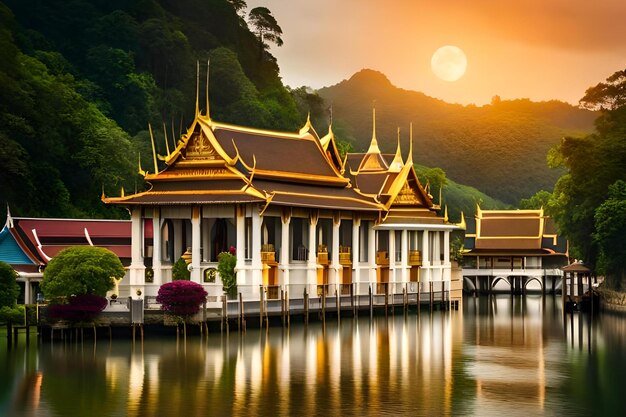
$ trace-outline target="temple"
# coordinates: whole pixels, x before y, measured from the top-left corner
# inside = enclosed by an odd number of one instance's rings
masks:
[[[542,292],[548,291],[554,293],[561,284],[562,274],[561,268],[568,264],[568,247],[565,237],[559,236],[553,221],[544,214],[543,210],[482,210],[478,206],[475,218],[468,220],[464,245],[465,251],[463,255],[463,271],[466,287],[477,292],[493,292],[500,281],[506,284],[504,291],[519,293],[525,292],[528,285],[534,281],[538,283]]]
[[[217,122],[199,111],[196,100],[196,116],[173,150],[162,156],[156,154],[153,138],[153,170],[149,173],[138,167],[147,184],[146,191],[114,197],[102,197],[104,203],[125,206],[131,211],[132,251],[128,277],[120,285],[120,296],[133,296],[139,291],[148,296],[156,294],[160,285],[172,280],[172,266],[184,253],[190,260],[191,279],[204,285],[211,297],[223,294],[216,268],[219,254],[232,248],[236,254],[237,288],[245,299],[257,298],[262,289],[269,298],[277,298],[281,289],[298,298],[304,294],[352,294],[413,292],[435,288],[439,291],[448,291],[451,278],[451,265],[449,253],[450,232],[458,227],[450,223],[417,178],[412,161],[412,148],[403,158],[398,139],[397,153],[390,155],[381,153],[377,142],[374,110],[371,145],[366,153],[340,156],[332,127],[321,138],[308,120],[298,132],[291,133],[258,129]],[[159,167],[158,159],[164,160],[164,167]]]
[[[39,289],[39,284],[43,278],[43,272],[49,261],[61,251],[72,246],[95,246],[107,248],[116,254],[120,259],[124,266],[129,266],[131,259],[131,222],[127,220],[101,220],[38,218],[24,218],[11,216],[10,210],[7,210],[7,218],[4,226],[0,232],[0,261],[7,262],[17,273],[21,291],[18,302],[27,304],[35,302]],[[152,224],[147,222],[144,227],[145,237],[149,242],[152,238]]]

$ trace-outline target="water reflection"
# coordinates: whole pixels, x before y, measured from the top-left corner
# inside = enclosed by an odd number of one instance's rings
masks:
[[[239,415],[503,415],[523,415],[588,414],[599,410],[607,414],[619,409],[619,380],[626,369],[626,321],[607,315],[591,322],[585,315],[563,316],[559,299],[535,297],[492,297],[466,300],[464,311],[427,313],[353,319],[266,330],[188,338],[185,344],[172,338],[146,340],[134,346],[127,340],[77,344],[18,344],[18,348],[6,354],[0,386],[0,415],[96,416]]]

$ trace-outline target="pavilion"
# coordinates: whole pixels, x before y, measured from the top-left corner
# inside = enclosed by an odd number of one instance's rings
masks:
[[[223,294],[216,268],[219,254],[233,247],[237,258],[236,270],[238,290],[245,299],[257,298],[263,288],[271,299],[282,289],[299,298],[305,293],[367,294],[371,287],[373,293],[413,291],[435,288],[439,291],[449,290],[451,267],[449,252],[450,232],[459,227],[450,223],[418,179],[413,167],[412,151],[403,159],[399,141],[395,155],[382,154],[378,146],[374,111],[371,143],[367,152],[340,157],[332,127],[321,138],[308,120],[298,132],[281,132],[233,125],[214,121],[208,112],[200,113],[197,100],[194,120],[171,152],[166,138],[167,155],[157,155],[153,141],[153,170],[149,173],[138,167],[146,182],[146,191],[112,197],[102,196],[103,203],[125,206],[131,211],[132,233],[132,250],[128,276],[120,285],[120,296],[155,295],[160,285],[172,280],[172,265],[184,254],[190,258],[191,279],[203,285],[211,298]],[[159,166],[158,159],[164,160],[164,166]]]

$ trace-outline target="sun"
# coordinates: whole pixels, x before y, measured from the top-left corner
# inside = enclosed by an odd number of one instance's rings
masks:
[[[467,59],[465,54],[458,46],[447,45],[441,47],[434,52],[431,59],[431,67],[434,74],[440,79],[451,82],[456,81],[462,77],[465,73],[467,68]]]

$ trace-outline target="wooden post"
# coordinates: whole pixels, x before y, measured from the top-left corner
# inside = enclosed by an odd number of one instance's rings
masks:
[[[340,303],[341,301],[338,290],[336,289],[335,288],[336,301],[337,313],[338,321],[340,321],[341,308]]]
[[[291,315],[289,298],[289,294],[288,290],[285,290],[286,305],[287,317],[287,325],[288,329],[290,325],[290,317]]]
[[[370,318],[374,317],[373,316],[373,300],[372,287],[370,283],[369,288],[369,295],[370,313]]]
[[[354,300],[354,284],[353,282],[350,286],[350,290],[351,308],[353,313],[353,317],[357,316],[356,315],[356,312]]]
[[[260,293],[259,291],[260,297],[259,312],[260,318],[259,316],[260,322],[260,328],[264,327],[263,326],[263,312],[264,308],[263,303],[264,297],[263,290],[263,286],[260,286]]]
[[[322,305],[322,316],[323,322],[325,322],[325,318],[326,310],[325,311],[326,303],[326,288],[324,284],[322,287],[321,303]]]
[[[434,286],[432,280],[430,283],[430,299],[429,297],[430,303],[430,308],[431,312],[433,310],[434,296]]]
[[[223,332],[226,327],[228,322],[227,311],[227,306],[226,295],[225,293],[222,297],[222,330]]]
[[[283,327],[285,326],[285,316],[284,291],[281,287],[281,319]]]
[[[389,288],[389,284],[387,283],[385,283],[385,316],[387,316],[388,312],[388,302]]]
[[[309,325],[308,324],[309,308],[308,292],[305,286],[304,293],[304,300],[305,318],[305,324]]]
[[[240,331],[242,330],[243,322],[243,309],[242,294],[240,291],[238,294],[238,330]]]

